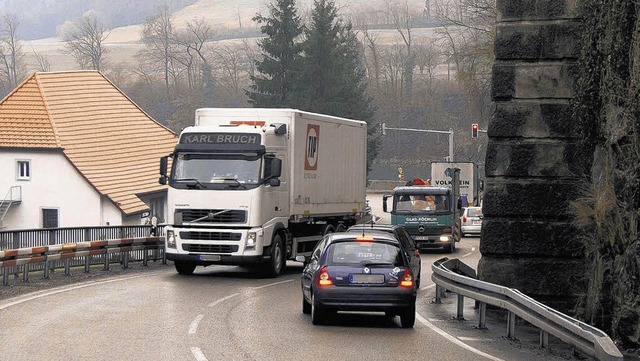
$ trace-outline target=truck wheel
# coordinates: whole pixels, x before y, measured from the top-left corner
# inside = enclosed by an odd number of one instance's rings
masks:
[[[348,229],[347,228],[344,224],[340,224],[336,227],[335,231],[336,233],[340,232],[344,232]]]
[[[266,266],[266,272],[268,276],[274,278],[280,275],[285,266],[286,262],[285,257],[285,252],[282,238],[281,238],[280,234],[275,234],[273,237],[271,249],[271,256],[270,260]]]
[[[400,312],[400,316],[401,326],[403,328],[411,328],[414,326],[416,317],[415,314],[415,304],[411,306],[404,309]]]
[[[177,271],[180,275],[192,275],[196,267],[194,263],[182,261],[175,261],[175,267]]]

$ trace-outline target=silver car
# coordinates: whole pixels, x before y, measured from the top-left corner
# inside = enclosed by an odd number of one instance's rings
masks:
[[[481,207],[469,207],[465,208],[461,217],[461,231],[463,236],[471,233],[480,234],[482,225],[482,218],[483,216]]]

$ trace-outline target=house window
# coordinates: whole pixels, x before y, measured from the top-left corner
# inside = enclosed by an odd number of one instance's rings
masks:
[[[58,228],[58,209],[44,209],[43,207],[42,212],[42,218],[43,228]]]
[[[17,179],[20,180],[29,180],[31,176],[30,164],[30,160],[18,160],[17,163]]]

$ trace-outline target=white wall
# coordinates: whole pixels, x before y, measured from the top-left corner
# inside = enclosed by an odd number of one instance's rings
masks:
[[[22,203],[11,208],[2,223],[4,230],[19,229],[33,229],[42,227],[42,208],[53,208],[58,209],[59,227],[70,227],[106,225],[107,220],[112,225],[122,225],[122,214],[113,203],[107,200],[103,202],[97,191],[83,178],[60,152],[30,152],[0,151],[0,198],[4,199],[11,186],[22,186]],[[27,181],[17,180],[17,160],[30,160],[31,179]]]

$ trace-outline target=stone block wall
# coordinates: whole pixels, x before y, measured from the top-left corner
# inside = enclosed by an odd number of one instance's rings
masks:
[[[497,0],[498,17],[496,26],[495,57],[492,84],[492,96],[497,108],[487,130],[489,138],[485,166],[486,175],[483,205],[484,220],[480,248],[482,256],[478,269],[479,279],[517,289],[543,302],[565,302],[574,296],[584,271],[583,247],[571,225],[568,207],[570,201],[579,196],[577,180],[582,178],[590,166],[592,155],[582,151],[578,144],[577,122],[571,118],[570,102],[574,94],[574,82],[578,73],[579,39],[582,23],[576,12],[576,0]]]

